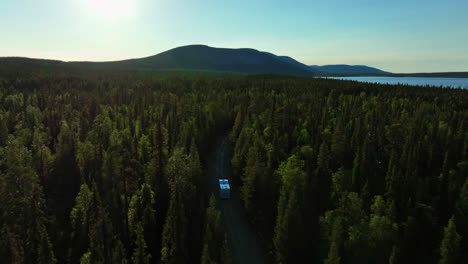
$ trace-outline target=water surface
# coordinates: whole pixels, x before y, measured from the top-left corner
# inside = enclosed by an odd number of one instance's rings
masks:
[[[385,84],[403,84],[414,85],[427,86],[425,85],[434,86],[439,86],[455,88],[461,88],[468,89],[468,78],[453,78],[419,77],[382,77],[375,76],[371,77],[328,77],[333,79],[352,80],[356,81],[365,82]]]

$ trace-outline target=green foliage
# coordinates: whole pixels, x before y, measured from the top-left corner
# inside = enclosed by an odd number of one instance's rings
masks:
[[[278,170],[278,174],[281,176],[282,182],[280,197],[278,204],[278,214],[276,223],[273,243],[274,243],[276,255],[276,261],[280,263],[293,263],[301,255],[297,255],[302,247],[302,236],[303,224],[301,221],[302,215],[302,204],[300,201],[302,194],[305,174],[303,170],[304,162],[294,155],[281,164]]]
[[[8,128],[6,122],[3,117],[0,120],[0,146],[2,147],[6,145],[8,137]]]
[[[449,221],[448,224],[444,229],[444,236],[440,248],[440,252],[441,258],[440,256],[439,264],[444,264],[459,263],[460,251],[460,244],[461,236],[456,232],[455,218],[452,216]]]
[[[329,250],[327,259],[325,259],[324,263],[327,264],[339,264],[341,261],[339,247],[342,242],[341,240],[342,232],[343,232],[341,224],[341,219],[337,217],[334,222],[331,235],[331,242]]]
[[[203,172],[201,163],[198,149],[194,138],[192,138],[192,139],[189,151],[189,170],[192,175],[191,176],[194,185],[199,187],[201,190],[202,186],[202,180]]]
[[[146,251],[147,246],[145,241],[143,231],[144,233],[143,227],[141,223],[139,223],[136,228],[136,236],[135,247],[134,251],[132,255],[132,260],[134,264],[149,264],[152,256],[148,253]]]
[[[185,154],[181,148],[176,148],[169,159],[166,168],[166,174],[168,178],[169,185],[171,192],[170,196],[169,207],[163,229],[162,236],[161,263],[183,263],[187,262],[189,258],[188,245],[188,236],[189,218],[195,210],[193,200],[196,190],[192,184],[192,180],[188,165],[189,163],[189,156]]]
[[[156,224],[155,221],[155,211],[153,208],[155,201],[154,193],[151,187],[147,184],[143,184],[138,192],[132,196],[130,203],[128,214],[129,228],[132,234],[137,231],[137,228],[141,223],[142,227],[149,227]]]
[[[226,249],[224,245],[225,236],[221,220],[221,213],[216,207],[216,202],[215,197],[211,195],[208,208],[206,210],[204,233],[203,244],[203,248],[201,262],[204,263],[225,263],[225,258],[224,254]]]
[[[26,148],[20,141],[9,135],[7,144],[4,148],[0,148],[0,166],[2,170],[0,173],[0,209],[1,215],[0,228],[2,236],[0,238],[0,243],[3,248],[0,252],[2,252],[2,259],[7,262],[15,263],[29,263],[33,262],[42,263],[54,263],[57,261],[55,256],[48,232],[46,228],[47,220],[45,217],[45,203],[43,191],[36,173],[31,166],[32,162],[32,158],[31,151]]]
[[[91,259],[91,252],[87,251],[89,252],[84,253],[80,259],[80,264],[89,264],[93,263]]]
[[[333,197],[337,197],[342,193],[349,189],[349,182],[347,181],[345,173],[343,168],[341,167],[338,171],[332,174],[332,195]]]
[[[244,168],[244,172],[241,178],[242,182],[242,186],[240,188],[240,196],[244,204],[245,209],[248,213],[252,213],[256,209],[252,204],[255,199],[256,195],[255,184],[262,176],[265,172],[265,165],[262,159],[261,153],[259,147],[256,142],[254,145],[250,147],[246,157],[247,163]]]
[[[69,251],[69,258],[71,262],[75,261],[86,252],[90,254],[89,257],[92,262],[108,262],[111,258],[112,243],[116,241],[112,239],[113,235],[112,226],[107,211],[103,207],[101,199],[94,183],[92,189],[91,189],[85,184],[83,184],[76,198],[75,205],[71,212],[70,217],[72,228],[71,240],[74,245]]]
[[[150,158],[151,150],[151,148],[148,136],[144,135],[142,135],[139,140],[138,143],[138,157],[142,164],[146,163]]]
[[[126,250],[121,240],[117,240],[115,244],[114,248],[112,251],[112,259],[111,263],[126,264],[128,263],[126,256]]]
[[[440,256],[442,260],[466,262],[468,242],[468,170],[468,91],[459,89],[370,84],[313,78],[294,78],[270,75],[211,78],[190,74],[86,70],[7,71],[4,66],[0,72],[0,259],[7,263],[86,263],[126,263],[135,251],[143,263],[150,254],[153,262],[173,263],[204,262],[228,263],[230,258],[213,203],[207,206],[204,191],[203,169],[214,140],[232,126],[229,138],[233,146],[231,185],[238,190],[255,230],[275,261],[286,263],[435,263]]]

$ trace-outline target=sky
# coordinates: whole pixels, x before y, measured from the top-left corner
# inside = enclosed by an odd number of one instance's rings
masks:
[[[367,65],[393,72],[421,72],[468,71],[468,0],[394,0],[390,1],[378,0],[294,0],[147,0],[0,0],[0,56],[16,56],[67,60],[106,61],[150,56],[180,46],[194,44],[203,44],[215,47],[238,48],[252,48],[280,55],[286,55],[308,65],[342,64]]]

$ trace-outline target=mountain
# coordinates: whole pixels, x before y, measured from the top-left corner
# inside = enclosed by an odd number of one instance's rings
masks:
[[[288,56],[278,56],[271,53],[258,51],[254,49],[237,49],[217,48],[201,45],[192,45],[176,48],[150,57],[134,60],[135,66],[142,68],[179,69],[215,70],[254,73],[277,73],[303,75],[310,75],[314,72],[316,75],[327,74],[388,74],[390,73],[372,67],[361,65],[338,65],[308,66]]]
[[[276,56],[283,61],[301,68],[305,70],[309,70],[320,72],[320,71],[312,69],[308,66],[302,63],[301,63],[294,59],[288,56]]]
[[[247,48],[236,49],[220,48],[215,48],[203,45],[190,45],[176,48],[148,57],[118,61],[102,62],[67,62],[55,60],[34,59],[17,57],[0,57],[0,72],[8,72],[13,73],[19,71],[39,69],[48,71],[52,69],[81,70],[95,69],[114,70],[185,70],[248,73],[266,73],[308,76],[393,76],[397,77],[406,76],[429,77],[468,77],[468,72],[440,73],[427,73],[395,74],[364,65],[328,65],[320,66],[314,65],[308,66],[288,56],[280,56],[270,53]]]
[[[140,70],[191,70],[214,71],[236,72],[245,73],[266,73],[283,74],[307,76],[317,76],[333,74],[337,73],[341,74],[358,73],[386,73],[377,69],[365,66],[332,65],[320,66],[308,66],[288,56],[280,56],[270,53],[247,48],[236,49],[220,48],[216,48],[203,45],[190,45],[175,48],[149,57],[117,61],[101,62],[66,62],[50,60],[41,60],[25,58],[0,58],[0,68],[9,69],[16,68],[20,69],[29,68],[35,68],[39,67],[43,69],[57,68],[80,69]]]
[[[190,45],[172,49],[153,56],[143,58],[109,62],[70,62],[75,65],[102,68],[135,69],[162,70],[196,70],[223,71],[247,73],[268,73],[313,76],[315,71],[308,68],[288,63],[284,61],[274,54],[246,48],[238,49],[217,48],[201,45]]]
[[[347,74],[345,75],[354,74],[391,74],[388,72],[386,72],[379,69],[363,65],[351,65],[339,64],[337,65],[327,65],[321,66],[313,65],[309,66],[310,69],[324,73],[331,74]]]

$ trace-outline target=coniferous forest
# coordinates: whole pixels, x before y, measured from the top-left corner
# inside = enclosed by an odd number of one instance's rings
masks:
[[[232,187],[238,190],[247,215],[272,263],[468,263],[468,91],[460,89],[371,84],[314,78],[267,75],[254,75],[154,74],[150,72],[125,72],[45,70],[41,71],[5,71],[0,74],[0,263],[231,263],[231,258],[215,197],[208,194],[204,186],[208,155],[219,137],[228,134],[231,145]]]

